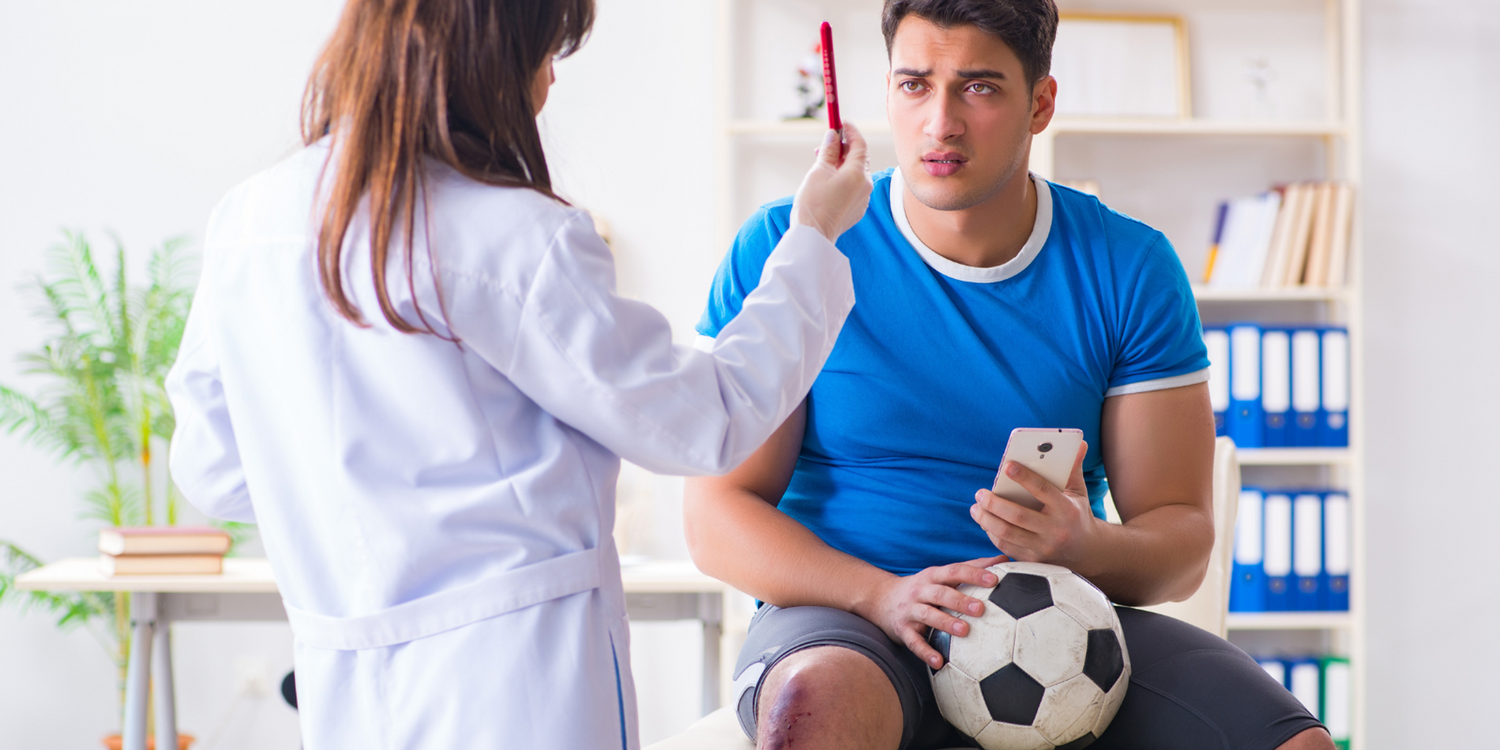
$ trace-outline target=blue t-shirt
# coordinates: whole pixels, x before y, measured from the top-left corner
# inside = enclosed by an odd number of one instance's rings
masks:
[[[969,512],[977,488],[990,488],[1013,427],[1081,428],[1090,447],[1084,467],[1094,514],[1102,517],[1106,483],[1100,440],[1101,409],[1107,396],[1206,382],[1208,362],[1189,280],[1169,242],[1160,232],[1105,207],[1093,196],[1038,180],[1037,219],[1031,237],[1016,258],[999,267],[977,268],[957,264],[924,247],[906,222],[900,174],[890,170],[874,175],[874,192],[866,215],[836,243],[850,259],[857,302],[809,396],[806,432],[794,475],[778,507],[833,547],[901,576],[927,567],[998,554]],[[765,261],[789,225],[791,200],[768,203],[746,222],[716,276],[698,332],[712,338],[737,314],[746,295],[758,283]]]

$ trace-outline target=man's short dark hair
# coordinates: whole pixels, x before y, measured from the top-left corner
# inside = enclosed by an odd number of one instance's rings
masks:
[[[886,0],[882,16],[882,28],[889,55],[897,28],[907,16],[917,16],[943,28],[971,25],[1002,40],[1019,58],[1029,86],[1033,86],[1049,74],[1052,50],[1058,22],[1058,13],[1054,0]]]

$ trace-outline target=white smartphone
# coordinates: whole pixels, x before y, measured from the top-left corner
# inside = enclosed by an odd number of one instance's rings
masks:
[[[1032,470],[1058,488],[1065,488],[1083,440],[1083,431],[1076,429],[1044,428],[1017,428],[1012,431],[1002,461],[1011,460]],[[1030,492],[998,470],[992,493],[1033,510],[1041,510],[1043,506]]]

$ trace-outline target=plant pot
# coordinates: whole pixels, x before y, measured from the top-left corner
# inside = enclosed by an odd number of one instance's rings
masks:
[[[121,734],[112,734],[103,738],[103,746],[109,750],[123,750],[123,739]],[[192,734],[178,733],[178,750],[187,750],[196,739]],[[154,736],[147,736],[146,741],[147,750],[155,750],[156,741]]]

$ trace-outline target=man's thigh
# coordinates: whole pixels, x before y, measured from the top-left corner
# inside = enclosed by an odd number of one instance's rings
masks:
[[[1241,650],[1208,632],[1163,615],[1117,606],[1131,663],[1131,683],[1116,718],[1091,750],[1219,750],[1272,750],[1305,730],[1321,726],[1302,704]]]
[[[960,738],[941,717],[936,707],[926,666],[903,645],[890,640],[878,627],[854,614],[835,609],[809,606],[785,608],[763,605],[752,621],[747,639],[736,664],[733,698],[740,724],[748,737],[755,738],[760,689],[766,677],[777,664],[792,654],[812,648],[830,646],[852,650],[871,660],[881,669],[895,690],[903,711],[902,749],[923,750],[960,744]]]

